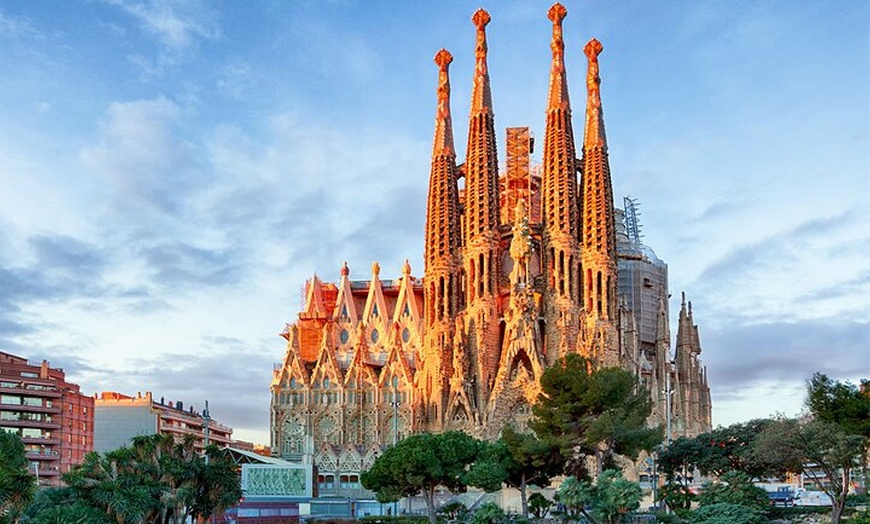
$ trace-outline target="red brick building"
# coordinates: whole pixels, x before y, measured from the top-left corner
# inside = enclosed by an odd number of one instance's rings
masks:
[[[39,365],[31,363],[25,358],[0,351],[0,430],[19,435],[24,443],[26,455],[31,469],[39,478],[40,485],[53,486],[60,484],[60,475],[82,461],[85,454],[93,450],[94,399],[81,393],[79,385],[66,382],[63,369],[53,368],[44,359]]]

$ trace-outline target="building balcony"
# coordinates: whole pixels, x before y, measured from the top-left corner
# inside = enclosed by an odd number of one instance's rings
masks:
[[[43,461],[60,461],[60,455],[56,452],[50,451],[48,452],[27,452],[25,455],[28,460]]]
[[[7,411],[25,412],[30,413],[60,414],[62,409],[58,406],[53,406],[49,407],[45,406],[36,406],[17,403],[18,404],[12,404],[0,403],[0,409]]]
[[[55,446],[60,445],[61,442],[59,438],[53,437],[22,437],[21,439],[24,444],[30,444],[51,446]]]
[[[61,427],[60,423],[53,422],[29,420],[18,420],[4,419],[0,421],[0,425],[5,427],[22,428],[31,428],[55,430],[59,430]]]
[[[57,399],[62,397],[62,392],[55,389],[32,389],[26,386],[18,386],[16,387],[0,387],[0,393],[20,395],[24,395],[33,397],[37,397]]]

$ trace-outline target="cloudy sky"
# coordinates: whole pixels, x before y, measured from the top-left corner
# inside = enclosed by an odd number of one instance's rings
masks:
[[[268,443],[269,379],[285,348],[277,334],[298,312],[302,285],[313,273],[334,280],[344,259],[357,279],[367,279],[372,260],[379,260],[384,278],[399,277],[404,258],[422,275],[422,241],[437,78],[433,56],[442,46],[452,51],[453,121],[462,158],[473,67],[474,29],[469,19],[479,4],[491,11],[489,62],[497,127],[528,125],[542,138],[550,53],[549,1],[516,0],[392,2],[374,0],[219,2],[156,0],[6,0],[0,3],[0,350],[60,366],[89,394],[111,389],[129,394],[146,390],[199,407],[208,398],[215,418],[236,428],[236,437]],[[585,63],[581,47],[593,36],[602,41],[602,89],[615,194],[639,199],[646,242],[669,264],[674,309],[682,289],[693,302],[712,387],[716,425],[800,409],[805,382],[815,370],[854,382],[870,372],[870,3],[767,1],[653,2],[566,1],[566,57],[578,138],[582,127]]]

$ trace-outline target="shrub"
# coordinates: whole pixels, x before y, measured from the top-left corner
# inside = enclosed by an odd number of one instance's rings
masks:
[[[528,499],[528,503],[529,511],[538,519],[544,518],[544,517],[552,506],[553,502],[540,493],[533,493]]]
[[[479,507],[472,515],[470,520],[470,524],[501,524],[507,520],[503,510],[493,502],[486,502]]]
[[[456,500],[455,502],[451,502],[440,507],[437,512],[439,518],[447,522],[464,522],[467,518],[469,511],[467,507],[462,503]]]
[[[748,476],[741,472],[731,471],[722,475],[719,482],[706,484],[698,499],[700,507],[724,503],[751,507],[762,512],[767,509],[770,504],[769,497],[763,489],[753,485]]]
[[[688,515],[689,522],[693,524],[763,524],[767,522],[763,512],[755,508],[738,504],[726,503],[714,503],[697,509]]]

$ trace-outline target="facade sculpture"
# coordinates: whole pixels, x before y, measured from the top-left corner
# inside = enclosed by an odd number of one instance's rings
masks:
[[[637,329],[641,317],[631,309],[633,287],[619,288],[619,274],[625,264],[656,264],[635,255],[638,246],[616,238],[621,225],[614,205],[601,101],[598,57],[603,48],[594,38],[584,47],[588,62],[586,115],[581,153],[578,159],[573,134],[562,31],[566,9],[558,2],[547,13],[553,25],[550,82],[541,166],[529,165],[533,143],[528,128],[508,128],[506,169],[499,174],[493,106],[487,63],[486,27],[491,16],[479,9],[472,18],[477,34],[466,161],[457,165],[450,108],[449,52],[442,49],[434,56],[438,71],[437,104],[427,206],[423,278],[414,277],[407,261],[398,280],[381,280],[378,263],[373,264],[370,280],[353,281],[345,263],[337,283],[323,282],[316,276],[306,283],[304,309],[281,335],[288,341],[285,359],[273,375],[271,422],[273,454],[292,460],[317,463],[322,479],[322,494],[355,488],[358,472],[367,468],[383,447],[413,432],[459,429],[481,438],[496,438],[507,423],[523,428],[539,390],[539,379],[546,368],[568,353],[581,353],[597,366],[624,366],[641,376],[652,392],[655,408],[650,423],[664,423],[666,398],[672,399],[675,434],[697,434],[710,428],[710,399],[705,370],[699,364],[700,345],[690,308],[681,312],[675,360],[670,359],[667,274],[651,288],[657,308],[652,336]]]

